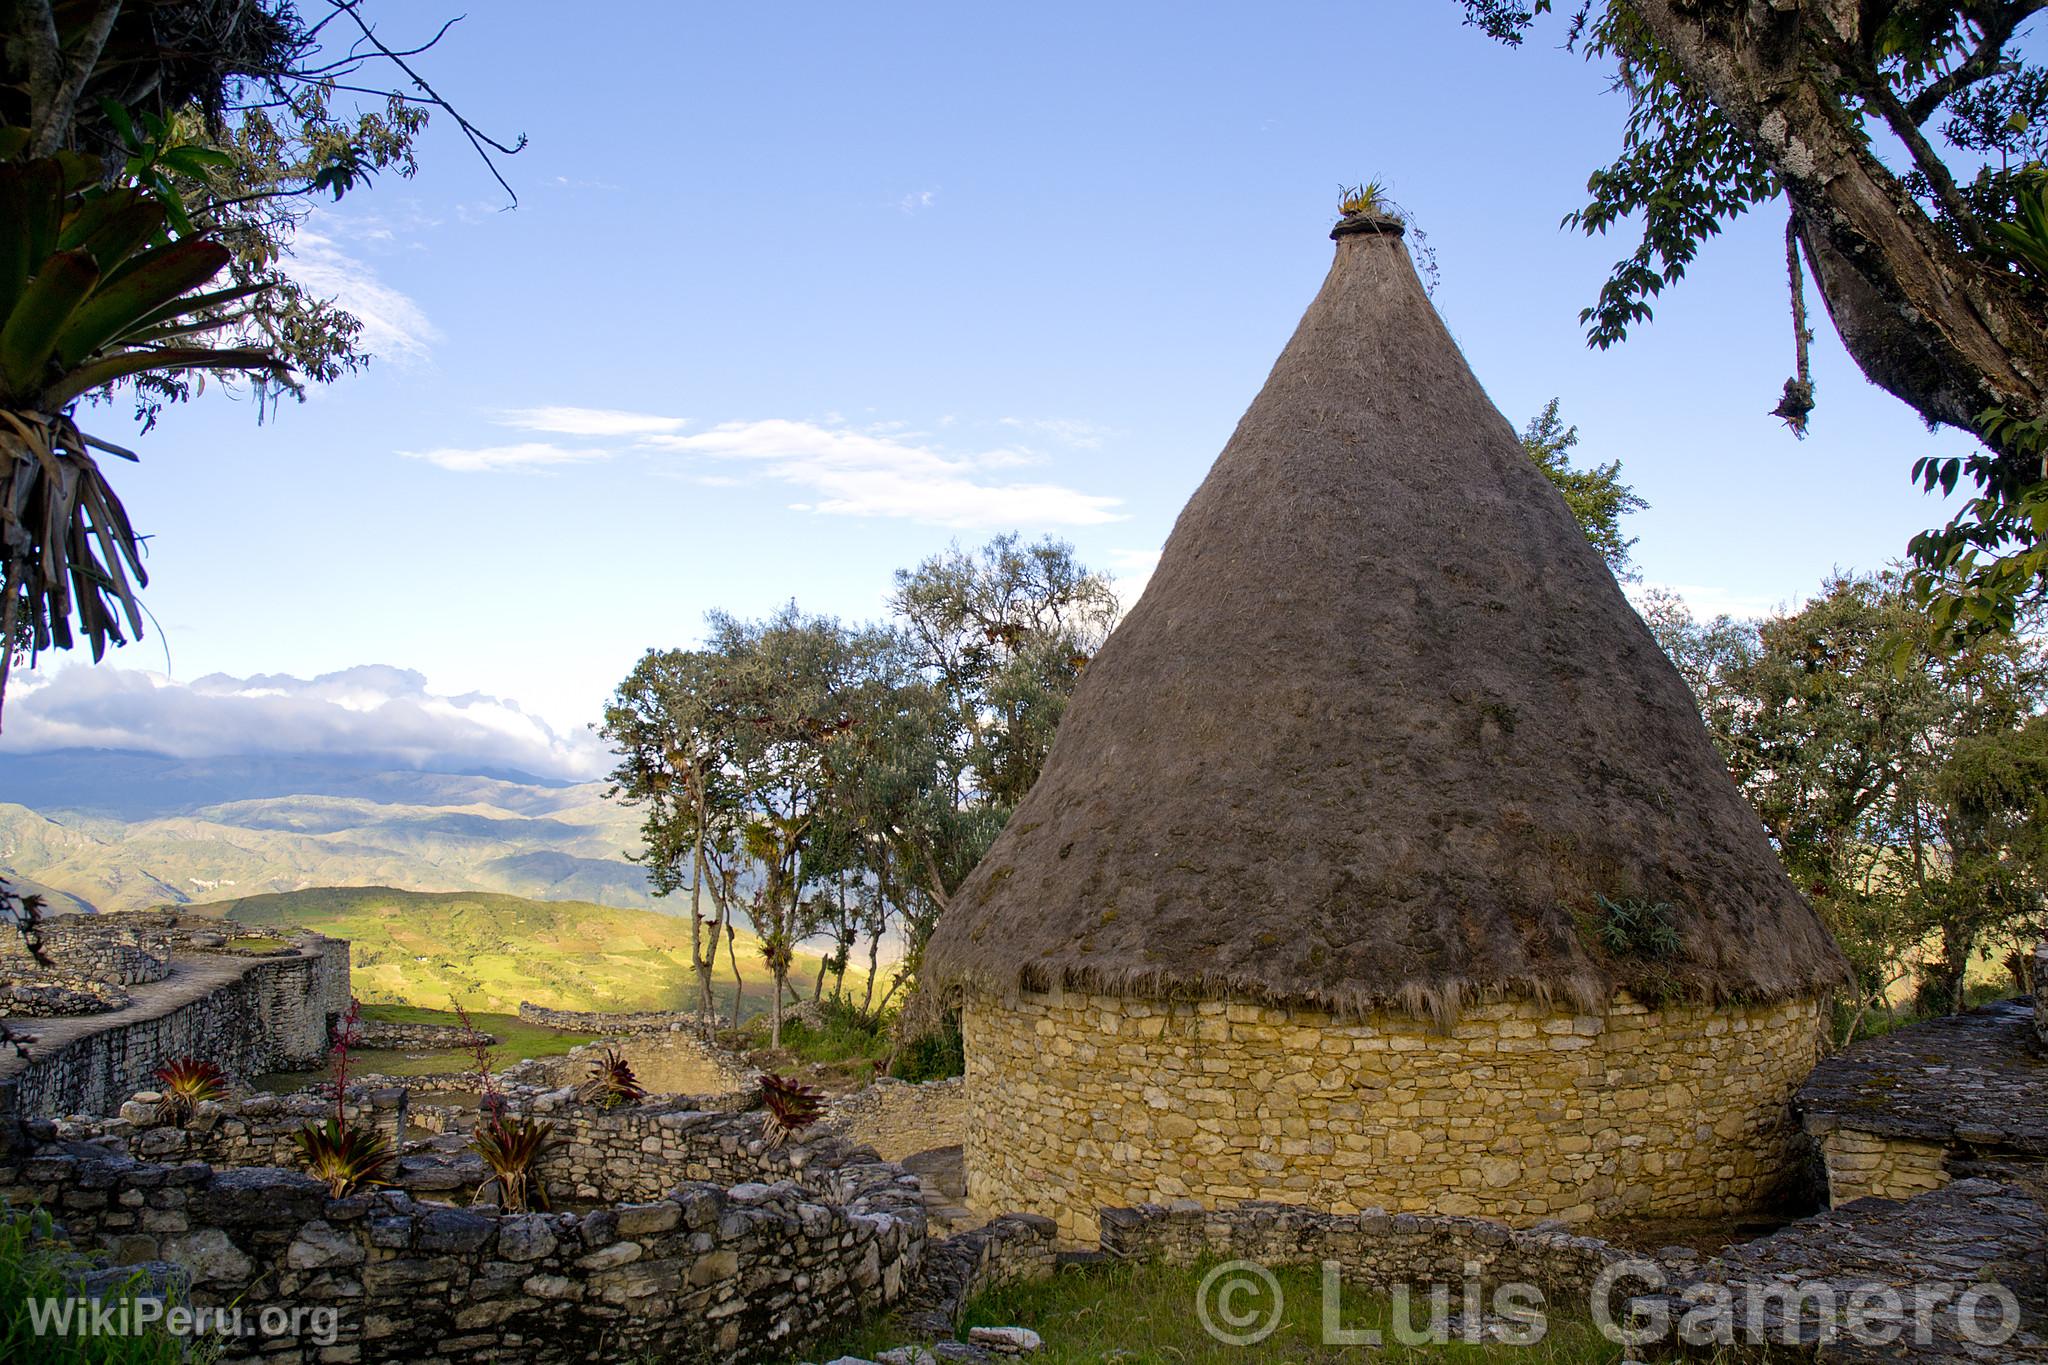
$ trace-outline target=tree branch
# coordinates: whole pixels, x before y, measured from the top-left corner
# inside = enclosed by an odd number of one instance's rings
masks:
[[[104,47],[121,10],[122,0],[102,0],[81,34],[76,52],[68,60],[63,52],[49,0],[31,0],[31,15],[38,20],[38,45],[32,56],[32,108],[30,155],[49,156],[61,148],[72,124],[78,97],[97,66]]]
[[[2005,65],[2001,60],[2004,48],[2024,20],[2048,5],[2048,0],[2019,0],[2004,7],[1984,22],[1983,37],[1969,56],[1954,69],[1938,78],[1904,105],[1904,112],[1916,126],[1925,123],[1953,95],[1962,89],[1999,73]]]

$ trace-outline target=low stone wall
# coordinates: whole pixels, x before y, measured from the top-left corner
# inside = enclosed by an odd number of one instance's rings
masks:
[[[2035,1010],[2034,1019],[2035,1038],[2037,1049],[2048,1055],[2048,1003],[2044,1003],[2044,998],[2048,998],[2048,940],[2044,940],[2036,949],[2034,970],[2035,990],[2034,1006]]]
[[[1460,1283],[1472,1272],[1485,1283],[1525,1282],[1550,1290],[1573,1291],[1589,1285],[1610,1265],[1647,1258],[1606,1242],[1556,1229],[1519,1230],[1489,1219],[1369,1211],[1358,1214],[1330,1214],[1288,1205],[1254,1202],[1222,1210],[1207,1210],[1192,1201],[1100,1210],[1101,1251],[1117,1259],[1187,1265],[1206,1258],[1251,1260],[1267,1266],[1313,1265],[1334,1260],[1351,1283],[1381,1288],[1399,1283]]]
[[[704,1027],[697,1014],[686,1012],[597,1013],[553,1009],[521,1001],[516,1012],[522,1021],[563,1031],[607,1035],[619,1035],[677,1031],[695,1031]]]
[[[162,980],[170,971],[171,948],[165,936],[151,925],[135,924],[122,917],[76,914],[47,917],[40,926],[40,949],[53,965],[47,970],[37,963],[17,933],[0,933],[0,976],[28,979],[48,970],[123,986]]]
[[[900,1326],[911,1339],[946,1340],[956,1337],[968,1303],[983,1293],[1011,1283],[1046,1278],[1058,1267],[1058,1227],[1052,1220],[1035,1215],[1013,1214],[995,1218],[982,1227],[928,1244],[924,1268],[899,1316]]]
[[[409,1051],[463,1049],[472,1048],[480,1041],[487,1046],[494,1046],[503,1041],[498,1036],[480,1031],[473,1032],[462,1027],[378,1020],[362,1021],[358,1027],[356,1047],[369,1050]]]
[[[831,1137],[769,1149],[762,1135],[763,1113],[700,1109],[688,1098],[670,1097],[641,1105],[606,1109],[574,1102],[558,1091],[530,1101],[515,1101],[512,1108],[552,1123],[555,1139],[536,1167],[553,1198],[609,1202],[652,1199],[681,1179],[730,1184],[770,1179],[801,1178],[808,1169],[849,1159],[859,1148]],[[413,1127],[425,1132],[467,1134],[477,1123],[477,1111],[467,1107],[415,1105],[407,1112]]]
[[[59,1018],[110,1012],[127,1006],[131,999],[127,992],[110,982],[66,972],[41,971],[9,977],[0,976],[0,1018]]]
[[[887,1309],[900,1299],[925,1253],[925,1220],[913,1182],[883,1162],[849,1163],[808,1189],[789,1184],[678,1185],[660,1199],[584,1214],[508,1214],[419,1203],[397,1190],[333,1200],[310,1178],[277,1169],[217,1170],[205,1164],[154,1165],[86,1148],[42,1151],[17,1166],[0,1165],[0,1200],[48,1208],[78,1245],[116,1250],[125,1262],[166,1261],[183,1272],[193,1306],[239,1305],[250,1320],[273,1304],[331,1310],[332,1335],[225,1340],[225,1361],[314,1362],[516,1359],[547,1365],[601,1359],[783,1360],[805,1338]]]
[[[1795,1164],[1791,1094],[1818,1054],[1817,1008],[1812,1001],[1717,1009],[1690,1003],[1655,1009],[1622,996],[1600,1017],[1515,1000],[1469,1008],[1447,1033],[1405,1016],[1342,1021],[1320,1011],[1211,1000],[1170,1002],[1030,991],[1003,999],[974,993],[963,1009],[970,1111],[966,1147],[969,1205],[978,1212],[1032,1211],[1056,1218],[1071,1241],[1094,1241],[1094,1209],[1185,1196],[1218,1206],[1269,1199],[1352,1213],[1366,1207],[1490,1216],[1517,1223],[1642,1214],[1709,1217],[1771,1200]]]
[[[139,1160],[165,1162],[199,1162],[228,1167],[273,1166],[295,1168],[301,1163],[294,1135],[308,1125],[330,1118],[336,1110],[332,1098],[312,1093],[281,1095],[259,1093],[201,1104],[190,1121],[183,1125],[163,1124],[155,1113],[155,1092],[143,1091],[121,1106],[117,1118],[80,1117],[30,1123],[31,1136],[43,1141],[84,1142],[119,1148]],[[341,1110],[350,1125],[374,1129],[395,1144],[402,1144],[407,1128],[407,1095],[404,1090],[350,1087]]]
[[[0,1054],[0,1121],[37,1115],[112,1114],[133,1092],[150,1088],[153,1070],[168,1060],[190,1055],[212,1061],[235,1077],[314,1066],[324,1058],[331,1024],[346,1009],[349,996],[347,943],[306,934],[298,947],[285,955],[247,958],[181,957],[172,978],[141,988],[128,1008],[88,1019],[59,1021],[26,1029],[36,1039],[27,1058]]]
[[[1833,1208],[1858,1198],[1873,1196],[1901,1200],[1945,1185],[1951,1178],[1946,1168],[1947,1150],[1943,1145],[1837,1127],[1820,1135],[1820,1147],[1826,1171],[1829,1203]]]
[[[956,1077],[917,1084],[882,1078],[858,1091],[832,1100],[826,1121],[850,1139],[873,1147],[887,1159],[896,1160],[935,1148],[964,1144],[968,1109],[964,1079]]]

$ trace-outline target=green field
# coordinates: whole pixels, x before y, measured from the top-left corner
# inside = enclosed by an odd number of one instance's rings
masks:
[[[506,895],[464,892],[424,893],[373,887],[320,889],[255,896],[195,908],[256,926],[301,926],[350,941],[354,992],[362,1001],[445,1009],[456,1003],[475,1011],[513,1015],[522,1000],[551,1008],[616,1012],[691,1008],[696,1000],[689,965],[690,923],[674,916],[574,901],[537,901]],[[770,984],[753,935],[737,936],[747,1016],[767,1010]],[[806,998],[821,961],[815,954],[798,954],[792,983]],[[721,1010],[730,1011],[734,989],[729,961],[721,951],[716,987]],[[849,973],[849,988],[858,986],[859,973]]]

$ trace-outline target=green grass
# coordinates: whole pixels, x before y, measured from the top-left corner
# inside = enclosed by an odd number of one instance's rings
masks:
[[[248,897],[202,907],[242,924],[270,927],[299,926],[351,941],[351,978],[362,1001],[443,1008],[458,1000],[471,1009],[511,1014],[522,1000],[558,1009],[621,1012],[694,1008],[697,996],[689,965],[690,925],[684,918],[576,901],[540,901],[487,893],[428,893],[370,887],[318,889]],[[739,961],[746,981],[745,1013],[760,1013],[769,1003],[769,979],[753,935],[738,934]],[[814,954],[799,953],[791,985],[806,995],[822,961]],[[729,962],[721,950],[715,989],[720,1009],[729,1012],[734,990]],[[865,977],[853,971],[848,988],[864,986]]]
[[[1322,1276],[1316,1266],[1275,1270],[1285,1303],[1278,1329],[1256,1344],[1229,1345],[1209,1336],[1196,1312],[1197,1289],[1212,1266],[1104,1265],[1063,1267],[1048,1279],[1003,1287],[970,1303],[960,1336],[973,1326],[1020,1325],[1041,1334],[1045,1347],[1030,1359],[1034,1365],[1097,1365],[1108,1360],[1144,1365],[1319,1365],[1329,1362],[1462,1362],[1477,1365],[1614,1365],[1626,1358],[1652,1359],[1605,1340],[1585,1315],[1584,1304],[1559,1300],[1550,1307],[1547,1333],[1533,1345],[1400,1344],[1392,1331],[1389,1300],[1352,1285],[1341,1290],[1337,1324],[1345,1331],[1379,1328],[1386,1346],[1323,1345]],[[807,1348],[805,1359],[827,1360],[843,1354],[867,1358],[906,1339],[884,1320],[826,1345]],[[1417,1292],[1411,1320],[1421,1327],[1430,1320],[1427,1292]],[[1463,1289],[1451,1287],[1451,1312],[1459,1312]],[[1237,1307],[1251,1310],[1256,1302],[1248,1296]],[[1261,1312],[1272,1301],[1256,1299]]]
[[[67,1300],[79,1293],[67,1275],[67,1262],[75,1259],[47,1242],[52,1224],[40,1210],[16,1211],[0,1206],[0,1360],[13,1365],[185,1365],[213,1359],[219,1352],[203,1344],[189,1351],[183,1342],[158,1329],[132,1335],[58,1334],[36,1334],[27,1304],[36,1299]],[[138,1280],[107,1296],[111,1301],[133,1303]]]
[[[495,1070],[529,1059],[561,1055],[582,1044],[596,1040],[598,1035],[557,1030],[523,1021],[515,1015],[475,1012],[470,1015],[476,1027],[503,1040],[490,1050]],[[358,1072],[397,1076],[459,1076],[474,1070],[474,1055],[463,1049],[439,1049],[414,1052],[375,1049],[353,1053],[351,1065]],[[363,1020],[460,1027],[460,1019],[454,1012],[411,1006],[380,1004],[362,1006]],[[330,1079],[328,1070],[270,1073],[256,1082],[264,1090],[292,1091]]]

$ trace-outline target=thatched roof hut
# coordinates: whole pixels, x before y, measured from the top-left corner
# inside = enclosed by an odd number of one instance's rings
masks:
[[[1623,986],[1652,997],[1757,1002],[1818,998],[1842,984],[1845,964],[1829,935],[1792,885],[1704,730],[1686,687],[1476,379],[1426,297],[1394,221],[1362,216],[1339,224],[1335,264],[1264,387],[1177,523],[1145,594],[1084,674],[1040,780],[948,909],[926,957],[936,979],[997,991],[1060,989],[1151,998],[1216,997],[1317,1006],[1348,1016],[1391,1007],[1442,1019],[1473,998],[1556,997],[1595,1011]],[[1603,902],[1668,903],[1681,947],[1661,956],[1602,947]]]

